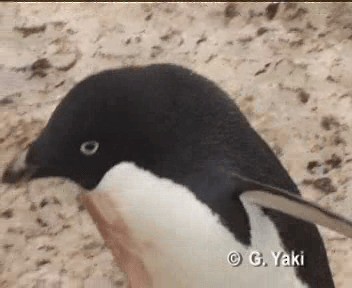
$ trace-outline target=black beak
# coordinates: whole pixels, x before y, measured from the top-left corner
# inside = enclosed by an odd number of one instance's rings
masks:
[[[28,164],[27,160],[27,156],[28,150],[26,149],[11,161],[5,170],[2,176],[2,182],[4,183],[13,184],[22,182],[26,182],[30,180],[37,170],[37,167],[34,165]]]

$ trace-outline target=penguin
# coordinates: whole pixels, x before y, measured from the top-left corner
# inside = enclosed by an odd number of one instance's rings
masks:
[[[173,64],[153,64],[144,66],[128,67],[101,71],[84,79],[72,88],[59,104],[38,137],[8,165],[3,174],[2,182],[12,184],[47,177],[63,177],[76,183],[89,193],[103,197],[118,216],[116,226],[120,234],[121,262],[132,287],[175,288],[226,287],[306,287],[333,288],[334,284],[323,241],[316,225],[322,225],[352,238],[352,222],[303,199],[296,185],[268,145],[253,128],[229,95],[211,80],[187,68]]]

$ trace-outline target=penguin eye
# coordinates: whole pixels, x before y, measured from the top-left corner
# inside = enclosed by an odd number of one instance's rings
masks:
[[[99,143],[97,141],[91,140],[92,141],[87,141],[82,143],[80,147],[80,152],[87,156],[91,156],[91,155],[95,154],[99,147]]]

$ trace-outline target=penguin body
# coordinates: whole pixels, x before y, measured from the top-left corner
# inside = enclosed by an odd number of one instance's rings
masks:
[[[271,251],[285,251],[276,228],[270,219],[256,205],[243,201],[244,206],[248,214],[251,228],[251,245],[247,246],[238,241],[233,235],[221,222],[218,215],[213,212],[208,206],[199,201],[189,189],[168,179],[159,177],[131,163],[124,162],[115,166],[106,173],[100,183],[91,193],[100,193],[111,202],[126,229],[119,229],[124,234],[118,237],[121,241],[120,246],[125,248],[123,254],[129,253],[129,258],[134,258],[134,267],[122,266],[133,282],[138,280],[138,287],[170,288],[235,287],[309,287],[302,280],[297,277],[294,267],[276,266]],[[226,258],[231,251],[235,251],[243,255],[242,263],[238,266],[232,267]],[[250,259],[251,255],[254,251],[260,252],[267,265],[256,267],[255,262],[256,258]],[[144,268],[137,270],[137,264]]]
[[[330,288],[334,286],[323,242],[316,226],[307,222],[318,223],[352,236],[352,226],[349,221],[301,199],[298,189],[270,148],[254,130],[229,96],[212,82],[186,68],[169,64],[157,64],[143,67],[133,67],[104,71],[83,80],[73,88],[58,106],[41,134],[22,155],[13,161],[3,175],[3,181],[9,183],[51,176],[64,177],[72,180],[92,193],[103,193],[114,203],[129,237],[121,237],[135,243],[125,251],[141,265],[147,287],[248,287],[309,287]],[[294,267],[274,267],[270,253],[282,251],[289,253],[304,251],[304,265]],[[247,254],[254,249],[263,253],[268,263],[268,267],[253,267],[248,261]],[[241,267],[232,267],[227,261],[227,254],[233,250],[241,252],[244,258]]]

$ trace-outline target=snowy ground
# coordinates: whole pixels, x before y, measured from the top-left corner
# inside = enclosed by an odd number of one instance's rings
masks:
[[[74,84],[86,76],[103,69],[128,65],[167,62],[182,64],[210,78],[231,94],[256,129],[267,140],[299,186],[304,196],[352,219],[352,23],[352,4],[344,3],[309,4],[280,4],[278,11],[267,3],[211,4],[110,4],[76,3],[48,4],[0,3],[0,174],[11,158],[36,136],[60,100]],[[78,191],[73,184],[59,180],[41,180],[17,188],[0,185],[0,287],[124,287],[124,278],[112,259],[89,216],[76,198]],[[352,287],[352,241],[321,228],[326,244],[337,288]]]

